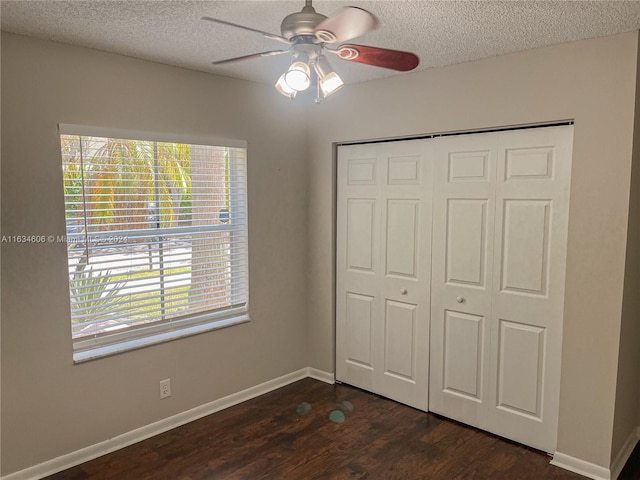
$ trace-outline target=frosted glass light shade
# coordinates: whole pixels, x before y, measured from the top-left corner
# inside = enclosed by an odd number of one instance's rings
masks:
[[[320,87],[325,97],[332,94],[344,85],[344,83],[340,77],[334,72],[331,72],[319,80]]]
[[[285,79],[285,74],[282,74],[275,85],[275,88],[283,95],[293,99],[297,95],[297,91],[291,88],[287,83]]]
[[[307,64],[298,61],[293,63],[284,75],[284,80],[288,87],[296,91],[305,91],[310,85],[310,70]]]

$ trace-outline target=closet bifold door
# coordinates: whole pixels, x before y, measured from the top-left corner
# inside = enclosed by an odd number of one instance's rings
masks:
[[[498,135],[498,164],[496,190],[496,212],[493,289],[490,359],[491,431],[524,444],[552,453],[556,452],[559,399],[569,200],[573,135],[573,125],[505,132]]]
[[[528,129],[436,139],[434,162],[434,191],[430,410],[446,416],[548,452],[556,450],[570,177],[573,126]]]
[[[475,134],[471,135],[446,137],[434,140],[434,169],[431,348],[430,410],[443,415],[483,429],[487,428],[485,406],[489,401],[490,323],[492,294],[492,274],[493,258],[497,143],[495,134]]]
[[[336,306],[336,379],[423,410],[428,408],[431,227],[432,174],[427,141],[406,141],[363,145],[341,146],[338,150],[337,203]]]

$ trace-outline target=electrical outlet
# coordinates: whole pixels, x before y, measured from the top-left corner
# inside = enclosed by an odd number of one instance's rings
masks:
[[[170,379],[166,379],[159,382],[160,389],[160,399],[163,399],[171,396],[171,388]]]

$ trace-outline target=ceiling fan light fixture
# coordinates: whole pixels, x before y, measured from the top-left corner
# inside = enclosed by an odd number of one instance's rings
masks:
[[[337,73],[331,72],[319,80],[319,84],[323,94],[326,97],[330,95],[342,87],[344,83]]]
[[[292,63],[288,70],[284,75],[284,81],[290,89],[294,90],[297,92],[306,90],[310,86],[311,80],[309,67],[305,62],[297,61]]]
[[[292,63],[286,72],[281,75],[275,85],[278,92],[292,100],[298,93],[307,90],[313,82],[317,94],[315,100],[318,103],[342,87],[345,83],[330,66],[326,54],[331,53],[341,60],[390,69],[403,72],[417,68],[420,59],[413,53],[376,47],[342,43],[376,29],[379,23],[375,15],[362,8],[351,6],[344,7],[328,17],[316,12],[312,5],[312,0],[305,0],[305,5],[301,11],[286,16],[281,23],[281,35],[277,35],[250,27],[203,15],[203,20],[252,32],[288,45],[288,49],[272,50],[211,62],[215,65],[221,65],[258,58],[290,54]],[[326,44],[341,44],[334,48]]]
[[[278,91],[278,92],[287,97],[294,99],[297,93],[297,91],[291,88],[287,83],[285,79],[286,74],[282,74],[275,85],[275,87]]]

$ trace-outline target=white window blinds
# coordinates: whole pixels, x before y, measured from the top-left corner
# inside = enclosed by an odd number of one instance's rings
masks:
[[[246,149],[239,147],[166,142],[153,140],[66,133],[74,128],[61,126],[61,148],[63,165],[72,331],[76,361],[200,331],[203,325],[213,328],[246,319],[248,296]]]

